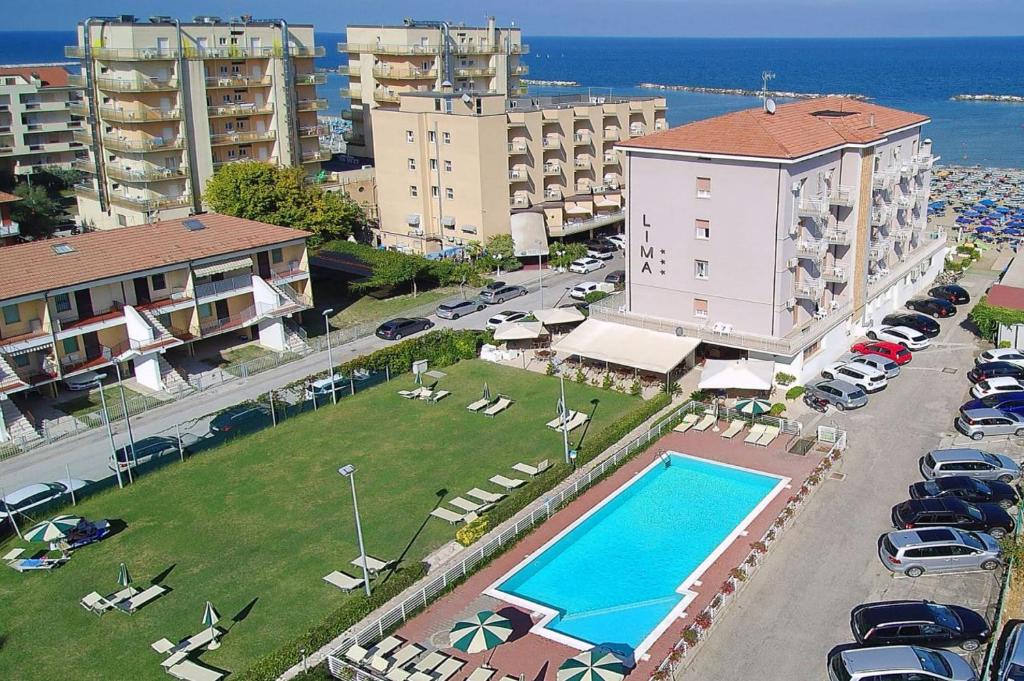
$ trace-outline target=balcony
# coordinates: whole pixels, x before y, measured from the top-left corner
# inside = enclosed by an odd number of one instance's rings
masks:
[[[298,133],[299,137],[306,138],[318,137],[324,133],[324,128],[318,125],[314,125],[310,126],[306,126],[300,127]]]
[[[851,238],[850,229],[843,227],[834,226],[826,229],[823,235],[823,239],[830,245],[849,246],[851,242]]]
[[[629,129],[629,133],[630,137],[636,137],[643,136],[646,132],[645,126],[636,124],[631,124]]]
[[[295,75],[295,85],[325,85],[327,80],[326,74],[318,73],[305,73]]]
[[[254,162],[256,161],[268,163],[274,165],[278,163],[278,156],[271,156],[265,159],[258,159],[248,156],[239,156],[237,157],[230,157],[225,160],[220,160],[214,159],[213,165],[214,171],[222,167],[236,163]]]
[[[456,78],[492,77],[496,75],[496,67],[475,67],[473,68],[456,68],[452,70]]]
[[[185,207],[191,205],[191,199],[186,195],[169,197],[159,195],[147,197],[140,197],[109,191],[108,196],[110,203],[137,211],[146,212]]]
[[[893,243],[892,238],[881,238],[870,242],[868,251],[869,257],[873,260],[882,260],[888,255],[891,250]]]
[[[529,71],[528,65],[524,64],[519,64],[512,67],[510,70],[511,75],[516,77],[528,75]]]
[[[544,194],[545,200],[550,201],[558,201],[562,200],[563,196],[561,189],[555,188],[546,188]]]
[[[899,167],[899,176],[904,179],[908,179],[916,174],[917,170],[912,162],[904,162]]]
[[[436,55],[441,53],[442,49],[441,45],[436,44],[430,45],[398,44],[346,43],[342,42],[337,44],[338,51],[345,53],[360,53],[394,55]]]
[[[894,202],[898,210],[908,210],[914,207],[915,201],[913,194],[901,194],[895,198]]]
[[[655,120],[654,129],[656,131],[662,131],[668,129],[668,124],[666,120],[662,119]]]
[[[373,96],[374,100],[378,102],[391,103],[396,104],[400,102],[400,96],[402,93],[381,88],[374,89]]]
[[[69,129],[82,128],[82,121],[53,121],[55,122],[37,123],[29,123],[24,125],[27,132],[60,132]]]
[[[509,179],[510,183],[529,182],[529,176],[527,171],[523,169],[510,169],[509,172]]]
[[[522,195],[514,195],[510,197],[510,207],[515,209],[516,208],[528,208],[530,204],[529,203],[529,197]]]
[[[797,203],[796,210],[796,214],[800,217],[806,217],[818,219],[826,217],[829,213],[829,203],[822,197],[812,197],[808,198],[800,198]]]
[[[410,68],[400,68],[389,65],[375,65],[372,70],[373,76],[379,79],[404,80],[435,80],[438,73],[437,68],[424,69]],[[358,70],[356,73],[351,75],[359,76]]]
[[[552,236],[565,236],[591,230],[621,222],[625,219],[625,212],[621,210],[598,214],[592,217],[575,217],[568,220],[561,225],[549,225],[549,231]]]
[[[179,108],[160,109],[148,107],[127,108],[119,107],[100,107],[98,111],[101,119],[108,122],[131,123],[136,122],[140,123],[156,121],[180,120],[181,112]]]
[[[118,48],[92,47],[90,52],[93,59],[108,61],[142,61],[146,60],[161,61],[176,60],[179,55],[178,49],[160,48],[154,47],[148,48]],[[65,57],[75,59],[83,59],[87,56],[85,46],[74,45],[65,47],[64,51]]]
[[[269,73],[262,76],[254,77],[246,76],[240,73],[233,73],[216,76],[205,77],[205,82],[208,89],[231,88],[242,88],[258,86],[268,86],[272,84],[272,78]]]
[[[939,157],[934,156],[931,154],[920,154],[913,157],[913,161],[917,168],[918,173],[924,172],[932,169],[933,165],[939,160]]]
[[[308,163],[328,161],[332,158],[332,153],[329,149],[321,148],[315,151],[303,151],[301,157],[302,163]]]
[[[618,128],[604,128],[604,139],[608,141],[615,141],[620,139],[619,134],[620,132]]]
[[[845,185],[837,185],[832,187],[829,197],[829,203],[834,206],[851,207],[854,205],[855,197],[853,188]]]
[[[222,298],[247,292],[252,290],[252,273],[234,276],[222,280],[203,283],[195,285],[195,296],[198,301],[211,298]]]
[[[890,169],[879,171],[875,173],[872,179],[872,189],[881,191],[891,190],[895,184],[896,178],[895,170]]]
[[[904,243],[912,238],[913,234],[913,229],[909,226],[898,226],[892,231],[892,236],[895,242]]]
[[[178,89],[177,79],[173,77],[164,79],[146,78],[119,78],[101,77],[96,79],[96,85],[99,89],[114,92],[148,92],[173,91]]]
[[[561,174],[561,168],[559,163],[549,163],[544,164],[543,168],[543,172],[544,176],[557,176]]]
[[[819,278],[807,277],[809,278],[801,278],[794,281],[794,287],[793,291],[796,298],[817,301],[821,296],[824,290],[824,282]]]
[[[515,140],[508,143],[508,152],[511,154],[525,154],[528,150],[528,144],[524,141],[519,140]]]
[[[365,146],[366,143],[364,135],[354,130],[348,130],[343,132],[342,136],[346,143],[356,146]]]
[[[590,169],[591,165],[589,159],[585,157],[576,157],[574,160],[574,168],[579,169]]]
[[[891,211],[888,206],[875,206],[871,212],[871,218],[870,225],[878,227],[884,226],[890,222],[892,216]]]
[[[606,152],[603,157],[604,164],[611,164],[615,165],[619,164],[619,156],[613,151],[609,152]]]
[[[308,111],[315,111],[324,110],[328,107],[328,103],[326,99],[319,98],[315,99],[297,100],[297,110],[301,112]]]
[[[138,168],[125,167],[112,164],[107,164],[104,170],[106,175],[112,179],[128,182],[138,182],[145,183],[181,179],[186,178],[186,169],[182,167],[174,168],[166,168],[148,164]]]
[[[822,279],[828,283],[847,283],[849,280],[849,270],[846,268],[838,266],[831,266],[823,269],[822,274]]]
[[[273,104],[267,103],[257,106],[257,103],[238,103],[218,106],[211,106],[207,107],[208,116],[212,118],[221,117],[239,117],[253,115],[270,114],[274,112]]]
[[[28,111],[62,111],[66,109],[70,109],[71,101],[67,100],[52,100],[48,101],[39,101],[23,102],[23,108]]]
[[[20,233],[20,227],[19,223],[12,220],[9,220],[5,222],[0,222],[0,238],[18,236]]]
[[[242,144],[248,144],[256,142],[271,141],[276,138],[276,131],[272,130],[264,131],[237,131],[210,135],[210,142],[212,146]]]
[[[822,240],[807,238],[801,238],[796,245],[796,253],[797,257],[814,261],[820,261],[824,256],[828,248],[828,243]]]
[[[181,137],[166,138],[162,137],[128,138],[109,135],[103,137],[103,147],[108,150],[143,153],[177,149],[183,148],[185,140]]]
[[[559,137],[544,137],[542,143],[542,148],[545,150],[553,150],[560,149],[561,145],[561,141]]]
[[[200,333],[204,337],[247,326],[259,320],[260,316],[255,306],[251,306],[239,312],[223,318],[216,318],[204,320],[200,320]]]
[[[591,135],[588,133],[574,133],[573,139],[574,145],[587,145],[591,143]]]

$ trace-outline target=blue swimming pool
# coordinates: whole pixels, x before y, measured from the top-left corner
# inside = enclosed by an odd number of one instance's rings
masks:
[[[622,643],[642,652],[657,638],[660,625],[680,613],[673,612],[688,595],[687,589],[754,516],[788,481],[783,478],[680,454],[672,453],[667,466],[658,461],[537,553],[519,565],[490,590],[493,595],[549,612],[551,618],[542,629],[589,644]]]

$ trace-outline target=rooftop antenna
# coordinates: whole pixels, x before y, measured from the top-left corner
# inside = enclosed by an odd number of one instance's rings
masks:
[[[760,96],[765,107],[766,112],[767,110],[767,103],[769,99],[768,94],[768,81],[775,79],[776,75],[773,71],[762,71],[762,91]]]

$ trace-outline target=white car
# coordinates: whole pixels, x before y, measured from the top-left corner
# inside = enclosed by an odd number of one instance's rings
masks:
[[[570,297],[580,300],[585,299],[588,294],[600,290],[599,284],[596,282],[587,281],[574,286],[569,293]]]
[[[506,310],[498,313],[489,318],[485,326],[486,330],[495,331],[500,324],[513,322],[521,320],[528,316],[526,312]]]
[[[605,263],[599,260],[592,258],[580,258],[572,262],[569,267],[570,272],[583,274],[595,271],[605,267]]]
[[[894,343],[910,350],[915,351],[927,348],[930,344],[929,339],[922,334],[908,327],[902,326],[883,326],[871,327],[866,334],[869,339],[874,340],[880,340]]]
[[[1012,377],[994,377],[977,382],[971,389],[971,395],[977,399],[981,399],[993,395],[1009,392],[1019,392],[1024,391],[1024,382]]]
[[[626,240],[625,235],[619,234],[610,236],[604,237],[604,239],[610,243],[614,244],[619,250],[625,250]]]
[[[824,368],[821,372],[822,377],[828,380],[842,380],[855,385],[869,393],[884,389],[888,383],[885,372],[864,364],[859,364],[840,362],[834,362]]]
[[[70,479],[63,482],[56,482],[31,484],[7,494],[0,503],[0,520],[8,518],[9,513],[20,514],[30,509],[44,504],[69,492],[68,481],[76,492],[90,483],[84,480]]]
[[[997,349],[993,349],[982,352],[976,359],[976,364],[998,361],[1003,361],[1012,363],[1017,365],[1024,366],[1024,352],[1013,348],[1001,348]]]
[[[87,371],[63,380],[66,388],[73,391],[90,390],[96,387],[99,379],[99,374],[92,371]]]
[[[850,363],[868,366],[884,373],[885,377],[890,380],[900,375],[900,366],[893,361],[880,355],[870,354],[859,354],[853,353],[841,357],[840,361],[846,363]]]

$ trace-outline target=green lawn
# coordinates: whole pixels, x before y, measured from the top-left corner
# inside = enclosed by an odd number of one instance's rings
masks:
[[[420,292],[415,297],[411,294],[395,296],[380,299],[365,295],[347,305],[331,318],[331,325],[335,328],[346,328],[368,322],[379,322],[402,314],[411,309],[439,303],[447,299],[460,296],[459,287],[442,287]]]
[[[92,390],[81,393],[72,399],[56,404],[56,408],[76,418],[81,418],[94,412],[98,412],[102,407],[102,402],[99,390]],[[121,418],[122,414],[121,394],[118,386],[113,385],[102,388],[108,409],[113,419]],[[161,401],[124,387],[124,397],[130,404],[134,400],[150,399],[155,405]]]
[[[557,379],[475,360],[449,367],[439,386],[453,393],[439,404],[403,400],[395,391],[413,386],[408,375],[264,431],[141,478],[135,485],[87,499],[75,510],[86,518],[121,518],[127,529],[99,544],[78,551],[67,565],[48,574],[24,574],[0,568],[0,679],[167,679],[149,643],[165,637],[174,641],[200,631],[204,601],[211,600],[222,615],[221,626],[230,629],[220,649],[202,654],[203,663],[236,672],[311,626],[349,597],[322,582],[322,576],[335,569],[358,573],[349,563],[357,554],[349,485],[335,472],[340,465],[354,463],[367,552],[382,558],[399,558],[411,565],[454,537],[455,527],[428,516],[443,489],[450,498],[475,486],[494,489],[487,479],[496,473],[511,475],[510,464],[562,458],[561,434],[544,427],[556,412]],[[100,618],[81,609],[77,600],[91,591],[114,591],[119,561],[126,561],[138,585],[162,574],[171,592],[132,616],[113,611]],[[590,410],[592,398],[598,398],[592,434],[641,404],[637,398],[566,382],[569,407]],[[517,402],[493,419],[466,411],[465,406],[478,398],[485,380],[493,392],[510,396]]]

